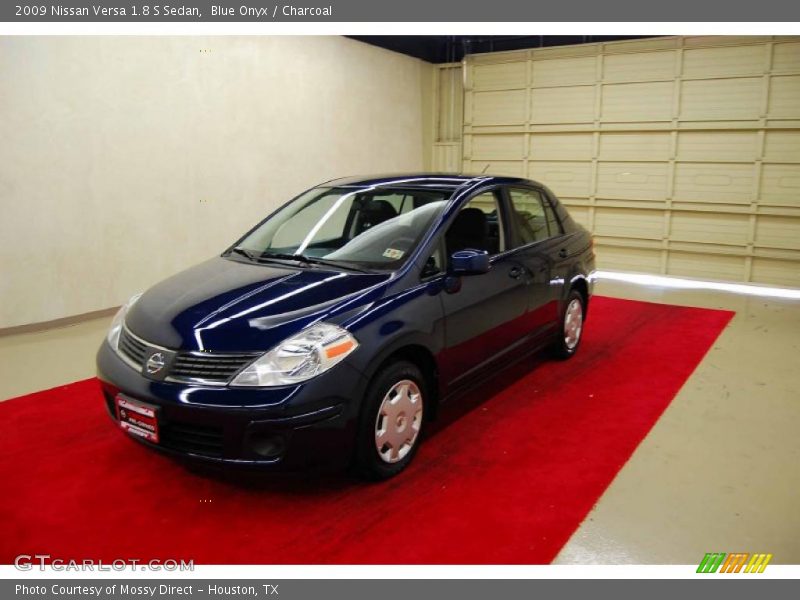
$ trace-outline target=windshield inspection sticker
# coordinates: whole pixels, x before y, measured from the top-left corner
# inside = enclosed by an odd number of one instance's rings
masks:
[[[391,248],[387,248],[383,253],[384,257],[392,259],[399,259],[403,257],[404,251],[396,249]]]

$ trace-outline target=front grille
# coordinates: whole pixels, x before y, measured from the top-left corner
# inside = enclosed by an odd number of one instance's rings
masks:
[[[166,448],[182,452],[186,452],[216,458],[222,457],[223,451],[223,429],[218,427],[198,425],[187,423],[178,423],[173,422],[160,425],[160,444]]]
[[[261,353],[223,353],[192,351],[178,351],[165,380],[187,383],[218,385],[226,384],[237,372],[258,357]],[[162,349],[151,345],[132,334],[127,328],[123,327],[120,336],[118,346],[120,352],[133,369],[141,370],[146,358],[156,349]]]
[[[205,382],[226,382],[241,369],[254,360],[259,354],[208,353],[202,352],[180,352],[176,357],[169,375],[170,379],[187,381],[198,380]]]
[[[121,353],[139,368],[142,366],[147,350],[147,345],[129,333],[127,329],[123,327],[119,337],[118,347]]]

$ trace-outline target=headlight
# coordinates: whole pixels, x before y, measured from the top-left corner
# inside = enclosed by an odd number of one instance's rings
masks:
[[[252,363],[246,368],[231,382],[231,386],[265,387],[295,384],[309,379],[326,371],[336,365],[358,347],[358,342],[349,332],[338,326],[326,323],[318,323],[288,338]]]
[[[143,295],[140,293],[129,299],[119,310],[116,314],[113,320],[107,335],[107,340],[113,349],[117,350],[119,338],[126,314],[132,305]]]

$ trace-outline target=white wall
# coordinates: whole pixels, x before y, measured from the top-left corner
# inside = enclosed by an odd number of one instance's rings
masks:
[[[431,65],[341,37],[278,37],[46,37],[0,38],[0,328],[60,318],[119,305],[131,295],[184,268],[216,254],[276,206],[316,183],[342,175],[422,169],[425,134],[428,128]]]

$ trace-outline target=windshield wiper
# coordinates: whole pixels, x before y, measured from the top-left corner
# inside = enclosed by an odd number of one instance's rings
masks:
[[[262,254],[257,255],[257,259],[266,260],[272,259],[281,260],[292,260],[301,262],[305,264],[310,264],[309,259],[305,256],[301,254],[280,253],[264,252],[260,253]]]
[[[269,252],[255,253],[244,248],[238,247],[234,247],[231,251],[242,255],[255,262],[259,262],[273,260],[291,260],[303,263],[305,265],[317,264],[321,265],[328,266],[364,273],[370,273],[368,270],[353,266],[347,263],[315,257],[310,257],[302,254],[276,253]]]
[[[252,261],[258,260],[258,256],[246,249],[239,247],[235,247],[231,249],[231,252],[234,252],[246,257],[247,258]]]
[[[305,264],[309,264],[308,259],[302,255],[283,253],[269,253],[265,252],[257,253],[241,247],[233,247],[231,251],[239,254],[255,262],[262,262],[272,260],[293,260],[301,262]]]
[[[258,253],[239,247],[234,247],[231,251],[239,254],[254,262],[266,262],[272,260],[293,260],[301,262],[306,265],[310,264],[308,260],[305,256],[292,254],[280,253]]]
[[[309,264],[316,264],[349,270],[362,273],[369,273],[372,271],[354,266],[346,262],[338,261],[315,257],[304,257]]]
[[[318,265],[329,266],[337,268],[349,270],[362,273],[368,273],[371,271],[356,267],[344,262],[309,256],[302,254],[274,253],[265,252],[261,254],[259,258],[264,259],[295,260],[307,265]]]

